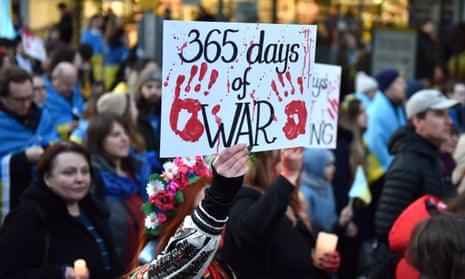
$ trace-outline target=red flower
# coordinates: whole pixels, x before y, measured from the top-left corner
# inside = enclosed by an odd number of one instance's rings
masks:
[[[156,195],[151,197],[151,202],[158,208],[165,211],[173,209],[175,204],[174,201],[173,195],[171,194],[167,191],[162,191],[157,194]]]
[[[187,175],[187,173],[182,173],[178,172],[178,173],[174,178],[173,176],[173,181],[178,185],[178,189],[180,190],[184,190],[189,184],[189,178]]]

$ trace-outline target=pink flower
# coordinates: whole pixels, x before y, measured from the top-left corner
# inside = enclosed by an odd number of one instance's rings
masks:
[[[163,223],[167,221],[167,217],[166,215],[162,213],[158,213],[157,216],[158,219],[160,223]]]
[[[187,175],[187,173],[181,173],[182,172],[178,173],[174,178],[173,176],[173,180],[176,184],[177,183],[179,191],[180,190],[184,190],[189,184],[189,178]]]
[[[173,195],[175,195],[176,191],[179,187],[179,185],[174,181],[172,181],[168,183],[167,187],[167,191],[168,191]]]

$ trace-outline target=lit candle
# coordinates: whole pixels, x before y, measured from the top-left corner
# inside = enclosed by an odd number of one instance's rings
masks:
[[[316,260],[322,257],[323,255],[324,254],[328,252],[332,252],[336,250],[336,248],[338,240],[338,236],[334,234],[322,232],[320,232],[317,237],[315,249],[315,253],[314,257]]]
[[[87,274],[87,270],[86,261],[83,259],[78,259],[74,261],[74,272],[75,272],[77,276],[84,276]]]

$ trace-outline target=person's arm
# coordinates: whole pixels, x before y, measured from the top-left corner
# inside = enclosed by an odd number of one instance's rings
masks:
[[[265,246],[272,245],[273,232],[277,229],[282,221],[288,206],[291,194],[294,190],[299,177],[303,162],[301,149],[287,149],[281,151],[281,173],[264,194],[262,195],[254,190],[250,189],[250,194],[242,196],[235,203],[230,215],[231,220],[228,224],[228,230],[232,233],[230,234],[240,246],[258,245]]]
[[[151,263],[140,267],[131,274],[129,278],[187,278],[199,278],[208,266],[218,247],[223,227],[227,221],[228,212],[234,198],[242,185],[244,175],[247,169],[248,157],[248,151],[245,145],[239,144],[226,149],[218,155],[212,163],[213,175],[212,185],[206,191],[205,196],[193,213],[185,218],[183,223],[170,239],[165,249]]]
[[[26,209],[23,208],[13,211],[8,215],[0,231],[0,278],[6,278],[13,279],[17,278],[26,279],[62,279],[64,274],[60,265],[50,265],[42,266],[44,254],[45,225],[36,211],[32,209]]]

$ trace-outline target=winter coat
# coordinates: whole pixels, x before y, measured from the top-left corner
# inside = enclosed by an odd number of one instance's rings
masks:
[[[410,242],[411,235],[416,225],[431,216],[430,210],[435,210],[444,211],[446,207],[446,204],[431,195],[424,195],[415,201],[406,208],[396,220],[391,229],[389,235],[389,246],[392,251],[403,255],[407,249]],[[415,279],[419,278],[419,272],[407,262],[405,257],[403,257],[398,264],[396,268],[396,279]]]
[[[96,154],[92,154],[92,166],[95,172],[93,190],[97,198],[104,201],[110,212],[109,225],[115,239],[116,251],[120,257],[121,262],[128,264],[134,256],[137,249],[137,238],[144,216],[141,207],[146,197],[145,191],[147,180],[150,174],[148,163],[141,161],[143,157],[130,156],[130,163],[135,171],[131,177],[127,176],[119,176],[114,169],[102,155]]]
[[[54,193],[44,184],[33,184],[22,197],[20,206],[9,213],[0,232],[0,278],[64,279],[64,267],[73,265],[74,260],[81,258],[85,259],[89,270],[90,278],[106,279],[115,278],[121,274],[122,270],[114,250],[113,239],[107,225],[108,212],[102,204],[96,200],[89,194],[79,203],[81,211],[85,213],[103,241],[109,253],[112,270],[104,271],[104,262],[96,240],[83,224],[68,213],[65,201]]]
[[[296,279],[305,278],[326,278],[324,272],[317,270],[313,265],[311,255],[315,242],[314,234],[299,219],[295,226],[285,216],[290,195],[295,188],[285,177],[280,176],[264,194],[250,187],[243,187],[238,194],[230,212],[230,218],[227,224],[224,237],[224,245],[220,251],[220,258],[231,266],[239,279],[247,278],[262,279],[292,278]]]
[[[336,213],[336,204],[334,194],[333,187],[329,181],[325,179],[324,172],[326,165],[330,163],[334,163],[334,156],[331,151],[324,149],[306,148],[304,151],[304,164],[303,171],[301,175],[300,185],[300,191],[304,196],[308,204],[308,216],[322,226],[324,230],[329,231],[337,221],[338,217]]]
[[[454,196],[456,190],[449,186],[444,185],[442,179],[441,166],[438,147],[423,138],[407,127],[402,127],[397,130],[389,142],[389,150],[395,157],[386,175],[384,187],[380,199],[378,208],[375,219],[375,231],[379,239],[387,243],[387,236],[392,225],[403,210],[410,204],[418,198],[426,194],[430,194],[440,199],[445,200]]]
[[[367,129],[364,135],[364,137],[368,145],[368,149],[373,153],[385,173],[392,160],[392,154],[389,154],[388,149],[388,142],[393,133],[400,127],[406,124],[407,122],[404,110],[400,105],[395,105],[382,93],[378,93],[370,105],[367,109],[368,121]],[[380,173],[378,178],[374,178],[375,180],[381,177],[384,173]]]
[[[24,149],[34,146],[46,147],[50,144],[60,139],[55,129],[54,123],[49,113],[33,104],[32,105],[26,117],[21,117],[11,112],[0,104],[0,175],[1,179],[0,184],[0,221],[0,226],[2,221],[11,209],[19,205],[19,198],[22,193],[33,181],[33,173],[36,165],[28,161]]]

